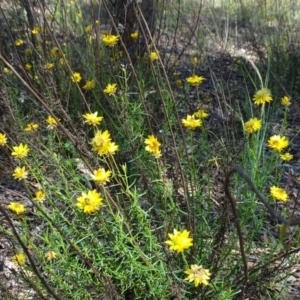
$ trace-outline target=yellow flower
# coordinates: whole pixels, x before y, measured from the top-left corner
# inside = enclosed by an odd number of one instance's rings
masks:
[[[0,133],[0,146],[4,146],[7,142],[7,139],[5,134]]]
[[[82,18],[82,14],[80,13],[78,13],[77,16],[78,18]]]
[[[182,80],[181,79],[177,79],[176,81],[176,85],[179,87],[182,86]]]
[[[83,87],[83,89],[88,90],[90,90],[95,87],[95,80],[93,79],[91,80],[86,81],[86,83]]]
[[[39,34],[40,30],[40,28],[38,27],[36,27],[31,31],[33,35],[35,35]]]
[[[150,52],[150,56],[149,54],[151,61],[158,60],[158,53],[156,52]]]
[[[19,146],[14,146],[13,149],[12,156],[15,156],[17,158],[22,158],[27,156],[29,151],[29,149],[27,145],[25,143],[23,146],[22,142]]]
[[[288,96],[284,96],[281,100],[281,104],[284,106],[288,106],[291,105],[291,102],[289,97]]]
[[[28,63],[25,65],[25,70],[27,70],[27,71],[31,69],[32,67],[32,65]]]
[[[57,256],[56,252],[52,251],[49,251],[45,253],[45,258],[49,261],[57,258]]]
[[[46,67],[44,68],[49,70],[54,68],[55,64],[53,63],[46,63],[44,67]]]
[[[253,133],[259,130],[260,128],[261,130],[261,120],[260,120],[256,118],[252,118],[244,124],[244,130],[249,134]]]
[[[49,116],[48,117],[46,120],[47,124],[48,122],[48,127],[49,129],[53,129],[57,127],[58,123],[57,122],[53,117]],[[58,120],[59,122],[59,119]]]
[[[92,179],[97,183],[105,185],[106,183],[110,181],[109,179],[111,175],[112,172],[110,170],[106,171],[105,170],[104,168],[99,168],[99,169],[94,171],[94,175],[91,175]]]
[[[285,153],[281,155],[280,154],[280,158],[284,161],[289,161],[293,159],[293,155],[287,152],[288,153]]]
[[[39,125],[35,123],[31,123],[27,124],[27,125],[24,130],[28,132],[30,131],[34,131],[38,129]]]
[[[194,74],[193,75],[189,77],[186,79],[187,83],[188,83],[193,86],[196,86],[202,83],[204,79],[204,77],[202,76],[198,76]]]
[[[57,47],[53,47],[50,52],[51,52],[51,55],[55,57],[63,56],[62,55],[62,54],[59,48]]]
[[[138,32],[133,32],[135,33],[131,33],[130,36],[133,40],[136,40],[137,39],[139,35]]]
[[[21,214],[25,212],[25,207],[24,205],[17,202],[11,202],[8,206],[8,208],[12,211],[17,214]]]
[[[176,251],[178,253],[182,252],[187,249],[191,247],[193,244],[193,239],[189,237],[190,233],[189,231],[185,230],[181,232],[174,229],[174,234],[169,233],[168,235],[170,239],[171,240],[167,240],[165,243],[170,246],[170,250]]]
[[[80,82],[81,80],[81,76],[79,72],[74,72],[72,76],[71,75],[71,80],[74,82]]]
[[[259,104],[265,105],[263,104],[268,103],[272,101],[273,100],[271,95],[271,91],[269,89],[265,88],[262,89],[257,91],[254,96],[253,99],[253,100],[256,105],[261,105]]]
[[[94,112],[96,113],[88,113],[84,115],[83,116],[84,120],[85,119],[84,123],[86,123],[90,125],[95,125],[100,124],[101,120],[102,122],[103,117],[97,117],[98,112]]]
[[[113,83],[115,84],[108,84],[104,90],[104,93],[111,95],[115,93],[117,89],[117,84]]]
[[[195,65],[198,61],[198,59],[195,55],[192,60]]]
[[[40,191],[35,192],[35,198],[33,198],[33,200],[40,201],[44,201],[46,197],[46,195],[43,191],[39,190]]]
[[[102,39],[102,40],[106,46],[113,47],[118,43],[119,38],[118,36],[109,34],[105,34]]]
[[[25,166],[21,167],[23,168],[19,167],[16,167],[13,174],[11,175],[16,179],[20,180],[22,179],[26,179],[28,175],[28,170],[27,172]]]
[[[88,33],[91,31],[92,27],[93,26],[89,25],[85,27],[85,32]]]
[[[208,115],[204,110],[200,109],[193,114],[196,118],[203,119],[207,117],[208,117],[209,113]]]
[[[287,140],[285,136],[275,135],[269,138],[268,143],[269,147],[278,152],[280,152],[289,145],[289,141]]]
[[[201,284],[208,285],[208,281],[206,281],[210,279],[211,274],[208,269],[204,269],[201,264],[199,267],[198,265],[191,265],[191,268],[186,270],[184,273],[188,275],[185,279],[186,280],[190,282],[193,282],[193,280],[196,288],[199,284]]]
[[[21,39],[17,39],[15,42],[16,47],[17,46],[22,46],[20,45],[24,44],[24,41]]]
[[[194,129],[201,126],[202,125],[202,121],[199,119],[195,119],[195,116],[193,115],[187,115],[187,118],[186,119],[182,119],[182,124],[189,129],[195,130]]]
[[[145,148],[146,151],[153,153],[153,155],[157,158],[161,156],[161,150],[159,148],[161,144],[158,142],[157,138],[153,135],[149,135],[145,140],[144,142],[147,146]]]
[[[16,265],[21,266],[25,264],[26,260],[26,255],[22,253],[18,253],[20,254],[17,254],[12,257],[13,261]]]
[[[97,131],[95,137],[93,138],[91,143],[94,151],[98,153],[100,156],[105,155],[114,155],[115,153],[118,149],[118,145],[117,145],[113,142],[111,142],[110,134],[107,130],[103,132],[101,131]]]
[[[270,193],[272,197],[279,201],[287,202],[286,201],[288,200],[288,196],[286,191],[284,189],[274,186],[273,185],[270,189]]]
[[[90,191],[86,192],[88,193],[82,192],[82,196],[78,197],[76,206],[78,207],[86,213],[89,214],[99,209],[102,204],[102,200],[101,195],[95,190]]]
[[[10,75],[14,73],[9,69],[5,67],[4,66],[3,71],[4,73]]]
[[[26,50],[25,48],[24,54],[25,52],[25,56],[29,56],[32,55],[32,49],[28,48]]]

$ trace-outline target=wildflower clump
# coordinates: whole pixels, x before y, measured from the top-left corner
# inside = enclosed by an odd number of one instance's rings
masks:
[[[26,144],[22,144],[22,143],[18,146],[14,146],[13,148],[13,152],[11,153],[12,155],[13,156],[17,158],[23,158],[27,156],[29,152],[29,148]]]
[[[101,117],[96,116],[98,115],[98,112],[94,112],[96,113],[88,113],[84,115],[83,116],[84,120],[85,119],[84,123],[86,123],[90,125],[95,125],[100,124],[100,123],[103,119],[103,117],[99,116]]]
[[[252,118],[244,124],[244,130],[249,134],[253,133],[259,130],[260,128],[261,130],[261,120],[260,120],[256,118]]]
[[[289,143],[289,142],[285,136],[275,135],[269,138],[268,143],[269,147],[278,152],[281,152],[284,148],[288,147]]]
[[[195,264],[193,266],[192,264],[189,270],[188,268],[185,272],[188,276],[184,279],[190,282],[194,282],[195,287],[196,287],[200,284],[208,285],[208,281],[210,278],[211,274],[208,269],[204,269],[201,264],[200,266]]]
[[[187,83],[188,83],[192,86],[197,86],[203,82],[204,78],[203,76],[198,76],[194,74],[193,75],[189,77],[186,79]]]
[[[9,209],[13,212],[17,214],[21,214],[25,212],[25,206],[23,204],[16,202],[11,202],[8,206]]]
[[[193,130],[196,128],[201,126],[202,125],[202,121],[200,119],[196,119],[195,116],[196,115],[187,115],[187,118],[186,119],[182,119],[182,124],[187,128]]]
[[[110,133],[107,130],[103,132],[101,131],[97,131],[94,138],[93,138],[91,142],[93,150],[98,153],[98,155],[102,156],[103,155],[114,155],[115,153],[118,149],[118,145],[111,141]]]
[[[286,202],[288,200],[288,196],[286,191],[284,189],[274,186],[273,185],[270,189],[270,193],[272,197],[276,200]]]
[[[146,151],[150,152],[157,158],[161,156],[161,150],[159,149],[161,144],[159,142],[155,136],[153,135],[149,135],[145,140],[144,142],[147,146],[145,148]]]
[[[90,214],[99,209],[102,204],[102,199],[100,194],[95,190],[91,190],[86,193],[84,192],[83,191],[81,196],[77,198],[77,202],[76,206],[80,209],[84,211],[84,213]]]
[[[254,96],[253,98],[254,104],[259,105],[263,105],[272,101],[273,100],[271,95],[271,91],[269,89],[265,88],[262,89],[257,91]]]
[[[177,251],[175,252],[180,253],[189,248],[193,245],[193,239],[189,237],[190,233],[189,231],[185,230],[181,231],[177,231],[175,228],[173,234],[169,233],[168,235],[170,239],[165,242],[170,248],[170,250]]]
[[[28,170],[27,172],[25,166],[21,167],[23,168],[19,167],[16,167],[13,174],[12,175],[14,178],[19,180],[26,179],[28,175]]]
[[[15,45],[18,46],[22,46],[20,45],[24,44],[24,41],[22,39],[18,39],[16,40],[15,41]]]

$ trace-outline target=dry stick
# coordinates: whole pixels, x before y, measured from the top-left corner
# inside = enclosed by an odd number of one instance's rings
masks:
[[[244,293],[244,289],[245,289],[249,274],[248,275],[247,261],[244,248],[244,241],[240,225],[239,220],[238,214],[234,198],[231,194],[229,187],[230,182],[230,178],[234,173],[238,173],[248,184],[250,190],[255,193],[258,198],[262,204],[264,204],[267,209],[274,219],[282,223],[290,225],[296,225],[300,224],[300,218],[293,219],[289,220],[285,219],[282,215],[273,209],[264,197],[258,190],[253,183],[250,177],[243,168],[239,166],[236,166],[230,170],[226,175],[225,179],[224,184],[225,193],[228,198],[230,202],[235,220],[236,227],[237,227],[240,249],[244,267],[244,276],[243,280],[244,284],[242,292],[242,296]]]
[[[50,287],[44,278],[40,273],[37,268],[33,259],[26,246],[23,242],[16,230],[13,223],[5,210],[2,206],[0,206],[0,210],[9,224],[12,229],[12,231],[14,235],[18,241],[26,255],[31,265],[34,272],[40,280],[46,289],[56,300],[60,300],[61,299]]]

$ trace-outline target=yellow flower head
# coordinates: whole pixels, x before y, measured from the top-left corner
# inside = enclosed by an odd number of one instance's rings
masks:
[[[29,152],[29,148],[25,143],[23,146],[22,142],[19,146],[14,146],[13,149],[12,156],[15,156],[17,158],[23,158],[27,156]]]
[[[118,36],[109,34],[105,34],[102,39],[102,40],[106,46],[110,47],[114,47],[118,42],[119,38]]]
[[[268,143],[269,147],[278,152],[280,152],[289,145],[289,141],[287,140],[285,136],[275,135],[269,138]]]
[[[31,123],[27,124],[27,125],[24,130],[28,132],[30,131],[34,131],[38,129],[39,125],[35,123]]]
[[[56,252],[52,251],[49,251],[45,253],[45,258],[49,261],[57,258],[57,256]]]
[[[269,89],[265,88],[262,89],[257,91],[254,96],[253,99],[253,100],[256,105],[261,105],[259,104],[265,105],[263,104],[268,103],[272,101],[273,100],[271,95],[271,91]]]
[[[71,75],[71,80],[74,82],[80,82],[81,80],[81,76],[79,72],[74,72],[72,76]]]
[[[110,170],[106,171],[105,170],[104,168],[100,168],[97,170],[95,170],[93,175],[91,175],[91,178],[97,183],[105,185],[106,183],[110,181],[110,177],[112,172]]]
[[[77,202],[76,206],[80,209],[84,211],[84,213],[90,214],[99,209],[102,204],[102,199],[100,194],[95,190],[91,190],[86,193],[84,192],[83,191],[81,196],[77,198]]]
[[[25,56],[29,56],[32,55],[33,52],[32,49],[28,48],[26,50],[25,48],[24,54],[25,52]]]
[[[193,116],[197,118],[202,119],[207,118],[209,114],[204,111],[205,110],[200,109],[194,113]]]
[[[272,197],[276,200],[286,202],[288,200],[288,196],[286,191],[284,189],[274,186],[273,185],[270,189],[270,193]]]
[[[10,75],[14,73],[9,69],[5,67],[4,66],[3,71],[4,73]]]
[[[0,146],[4,146],[7,142],[7,139],[5,134],[0,133]]]
[[[181,232],[174,229],[174,234],[169,233],[168,235],[170,239],[171,240],[167,240],[165,243],[170,246],[170,250],[177,251],[175,252],[180,253],[189,248],[193,245],[193,239],[189,237],[190,233],[189,231],[185,230]]]
[[[244,130],[249,134],[253,133],[259,130],[260,128],[261,130],[261,120],[260,120],[256,118],[252,118],[244,124]]]
[[[291,104],[290,98],[288,96],[284,96],[281,100],[281,104],[284,106],[290,106]]]
[[[97,116],[98,112],[94,112],[96,113],[88,113],[84,115],[83,116],[84,120],[85,119],[84,123],[86,123],[90,125],[95,125],[100,124],[101,120],[102,122],[103,117],[99,117]]]
[[[151,61],[158,60],[158,53],[156,52],[150,52],[150,57]]]
[[[135,33],[131,33],[130,36],[133,40],[136,40],[137,39],[139,35],[138,32],[133,32]]]
[[[283,161],[289,161],[293,159],[293,155],[287,152],[288,153],[281,154],[280,157]]]
[[[89,25],[85,27],[85,32],[88,33],[91,31],[92,27],[93,26]]]
[[[12,175],[14,178],[19,180],[26,179],[28,175],[28,170],[27,172],[25,166],[21,167],[23,168],[19,167],[16,167],[13,174]]]
[[[11,202],[8,206],[8,208],[12,211],[17,214],[21,214],[25,212],[25,207],[24,205],[17,202]]]
[[[35,198],[33,198],[33,200],[40,201],[44,201],[46,197],[46,195],[43,191],[39,190],[40,191],[35,192]]]
[[[211,274],[208,269],[204,269],[201,264],[199,267],[198,265],[191,265],[191,268],[186,270],[185,273],[185,274],[189,275],[184,279],[190,282],[194,282],[196,288],[199,284],[202,284],[207,285],[211,275]]]
[[[183,86],[182,85],[183,83],[181,79],[177,79],[176,82],[177,87]]]
[[[32,67],[32,65],[28,63],[25,65],[25,70],[29,71]]]
[[[194,74],[193,75],[189,77],[186,79],[187,83],[188,83],[193,86],[196,86],[202,83],[205,78],[202,76],[198,76]]]
[[[26,255],[22,253],[18,253],[20,254],[17,254],[12,257],[13,261],[17,266],[21,266],[25,264],[26,260]]]
[[[57,122],[53,117],[49,116],[48,116],[46,120],[47,124],[48,122],[48,127],[49,129],[53,129],[57,127],[58,123]],[[59,119],[58,120],[59,122]]]
[[[17,46],[22,46],[20,45],[24,44],[24,41],[21,39],[17,39],[15,42],[16,47]]]
[[[187,118],[186,119],[182,119],[182,124],[189,129],[194,130],[196,128],[201,126],[202,125],[202,121],[199,119],[195,119],[195,115],[187,115]]]
[[[157,139],[154,135],[151,135],[147,137],[144,142],[147,146],[146,145],[145,150],[152,153],[157,158],[161,156],[161,150],[159,148],[161,144],[159,143]]]
[[[109,95],[115,94],[115,93],[117,89],[117,84],[113,83],[115,84],[108,84],[104,90],[104,94],[105,93]]]
[[[95,87],[95,80],[93,79],[91,80],[86,81],[86,83],[83,87],[83,89],[88,90],[90,90]]]
[[[107,130],[103,132],[101,131],[97,131],[95,136],[92,140],[91,143],[94,151],[98,153],[98,155],[102,156],[103,155],[114,155],[115,153],[118,149],[118,145],[117,145],[113,142],[111,142],[110,134]]]
[[[62,54],[59,48],[57,47],[53,47],[50,52],[51,52],[51,55],[55,57],[63,56],[62,55]]]
[[[198,61],[198,59],[195,55],[192,59],[192,61],[195,65]]]
[[[50,70],[54,68],[55,64],[53,63],[46,63],[44,67],[46,67],[44,68]]]
[[[33,35],[35,35],[39,34],[40,30],[40,28],[38,27],[36,27],[31,31]]]

